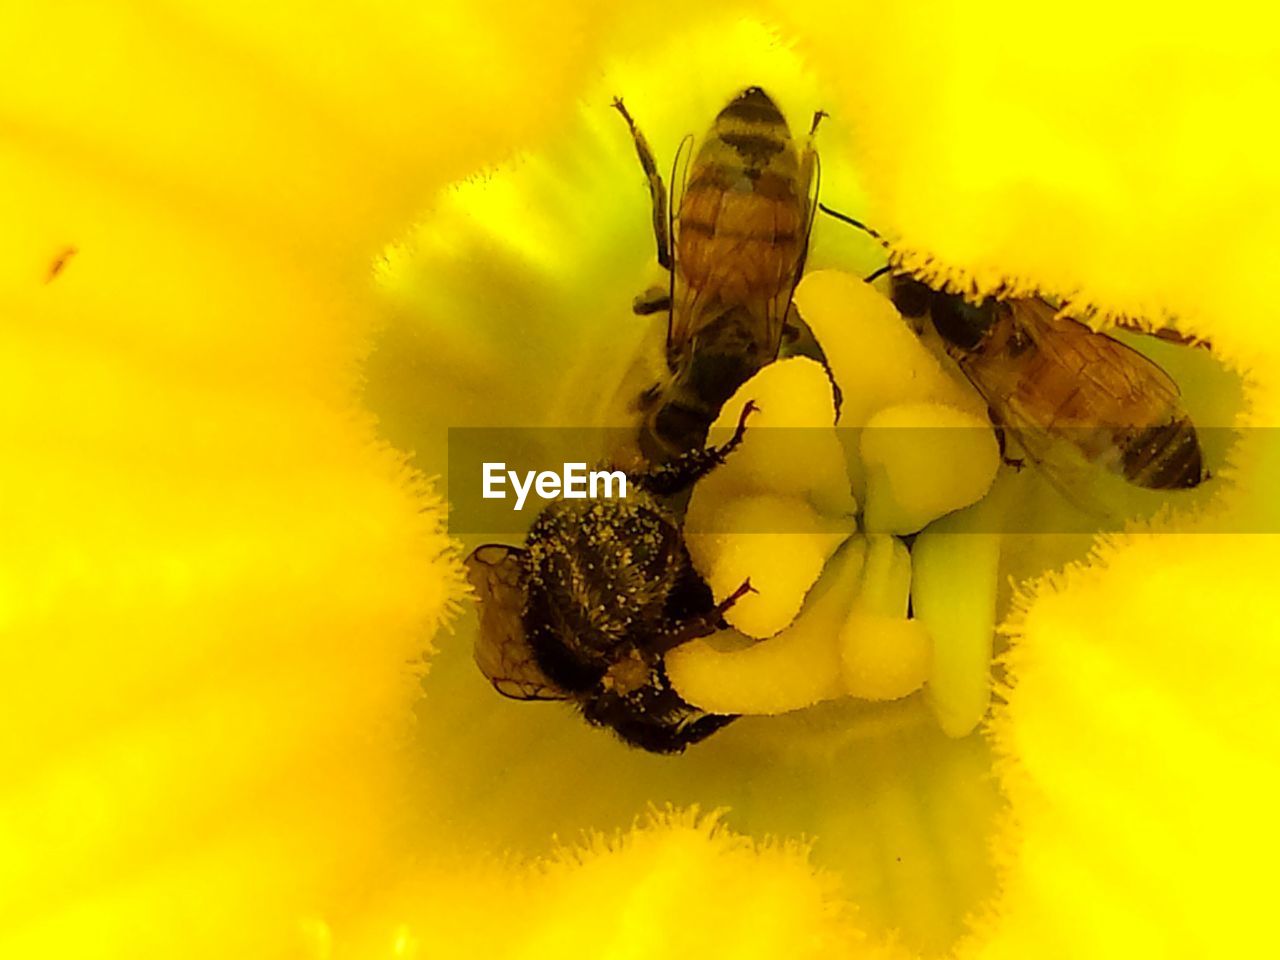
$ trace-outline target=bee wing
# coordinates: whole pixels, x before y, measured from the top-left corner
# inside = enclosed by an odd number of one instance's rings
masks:
[[[499,693],[512,699],[529,700],[552,700],[569,698],[543,672],[537,663],[523,626],[524,578],[521,549],[499,544],[485,544],[473,551],[465,561],[469,580],[476,591],[479,602],[479,629],[474,648],[474,658],[480,670]]]
[[[670,302],[667,338],[668,357],[672,355],[672,346],[687,339],[691,332],[687,328],[687,317],[692,316],[690,312],[677,310],[675,298],[675,286],[679,268],[678,263],[677,224],[679,212],[687,185],[690,162],[692,158],[694,138],[691,134],[683,138],[676,152],[671,171],[668,204],[668,235],[671,244],[672,260],[669,276],[669,292]]]
[[[807,221],[805,227],[804,239],[792,284],[792,290],[797,285],[803,274],[813,228],[818,207],[820,191],[821,169],[820,157],[816,151],[812,151],[807,154],[807,162],[810,166],[810,174],[807,186]]]
[[[1055,405],[1053,392],[1078,381],[1076,390],[1106,398],[1115,410],[1168,409],[1176,405],[1179,391],[1175,382],[1160,367],[1133,349],[1072,319],[1059,314],[1052,305],[1037,297],[1007,301],[1017,330],[1034,342],[1040,359],[1040,379],[1050,384],[1046,397],[1037,380],[1020,376],[1005,378],[991,366],[984,377],[975,366],[964,368],[991,406],[993,418],[1015,434],[1019,445],[1064,498],[1095,518],[1114,518],[1113,510],[1094,491],[1099,476],[1090,469],[1090,458],[1111,472],[1118,472],[1119,451],[1113,450],[1102,455],[1112,430],[1124,424],[1096,423],[1089,413],[1097,409],[1093,403]],[[1010,369],[1019,370],[1016,359]],[[1045,410],[1053,411],[1046,421]]]
[[[1092,488],[1096,478],[1096,471],[1090,469],[1090,465],[1067,445],[1055,441],[1038,425],[1022,421],[1015,415],[1001,419],[1001,424],[1014,434],[1023,455],[1037,468],[1040,476],[1046,481],[1069,503],[1086,515],[1097,521],[1115,520],[1115,516],[1108,504],[1094,493]]]
[[[1180,392],[1174,380],[1158,365],[1134,349],[1073,319],[1061,315],[1053,306],[1038,297],[1010,301],[1016,322],[1036,343],[1042,354],[1063,368],[1076,371],[1097,389],[1117,401],[1148,406],[1154,401],[1165,407],[1176,405]]]
[[[806,162],[809,166],[804,231],[804,237],[792,277],[782,293],[770,302],[766,319],[768,343],[773,344],[772,355],[775,360],[781,347],[783,332],[791,309],[795,289],[803,275],[813,227],[817,211],[821,176],[820,161],[817,153],[810,150],[806,155]]]
[[[717,267],[695,284],[686,277],[679,293],[673,290],[671,319],[668,335],[668,356],[680,356],[694,338],[730,314],[736,314],[740,338],[744,335],[765,364],[777,358],[791,301],[802,272],[816,206],[793,196],[788,204],[752,198],[751,203],[764,212],[756,214],[761,233],[744,241],[734,237],[733,228],[709,238],[702,255],[709,256],[713,248]],[[718,188],[697,199],[696,207],[709,219],[723,216],[723,191]],[[722,283],[728,280],[739,285],[745,281],[749,287],[766,287],[769,293],[758,290],[744,297],[738,292],[726,299]],[[798,246],[791,245],[799,234],[804,238]],[[716,229],[723,229],[723,220]]]

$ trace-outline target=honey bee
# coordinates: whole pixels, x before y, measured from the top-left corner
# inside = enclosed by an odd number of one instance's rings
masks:
[[[474,653],[478,667],[499,693],[518,700],[572,700],[589,724],[611,728],[624,742],[657,753],[678,753],[733,721],[733,716],[709,714],[681,700],[668,680],[662,657],[677,645],[727,628],[722,615],[751,588],[748,581],[718,606],[709,588],[693,568],[675,515],[662,503],[719,465],[741,441],[752,405],[747,403],[733,437],[721,447],[693,450],[673,461],[632,476],[632,495],[625,499],[560,500],[549,505],[533,523],[523,548],[499,544],[480,545],[466,560],[468,575],[479,599],[480,621]]]
[[[1206,477],[1196,428],[1183,407],[1177,385],[1157,364],[1115,339],[1063,315],[1042,297],[986,298],[973,304],[960,295],[937,290],[890,267],[893,303],[906,318],[919,320],[928,317],[948,353],[989,405],[991,419],[999,432],[1009,431],[1035,462],[1061,471],[1065,460],[1057,451],[1070,447],[1088,462],[1104,468],[1136,486],[1160,491],[1197,487]],[[883,240],[869,227],[823,206],[824,211]]]
[[[668,197],[649,145],[620,99],[613,104],[628,124],[650,191],[659,264],[670,273],[668,288],[643,293],[634,303],[637,314],[668,312],[665,355],[669,378],[645,391],[637,406],[646,415],[640,438],[641,453],[652,462],[660,462],[701,446],[722,405],[747,379],[777,358],[785,340],[791,352],[826,361],[790,301],[803,269],[816,203],[819,164],[811,142],[823,112],[815,113],[806,144],[798,151],[784,116],[765,91],[755,86],[745,89],[719,112],[693,157],[683,195]]]

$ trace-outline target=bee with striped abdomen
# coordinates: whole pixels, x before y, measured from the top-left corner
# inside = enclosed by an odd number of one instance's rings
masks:
[[[988,403],[994,425],[1014,434],[1025,451],[1039,464],[1052,466],[1059,459],[1054,448],[1065,443],[1089,462],[1098,464],[1137,486],[1160,491],[1198,486],[1205,477],[1197,431],[1182,405],[1177,385],[1158,365],[1119,341],[1064,315],[1040,297],[986,299],[974,305],[958,295],[931,291],[927,311],[949,354]],[[906,291],[912,280],[894,277],[895,301],[901,311],[920,299],[919,291]]]
[[[939,290],[890,266],[893,302],[903,316],[913,320],[929,318],[946,351],[987,402],[994,426],[1013,435],[1031,459],[1052,473],[1066,468],[1065,450],[1073,450],[1086,461],[1101,466],[1138,487],[1157,490],[1196,488],[1206,477],[1196,428],[1182,404],[1178,387],[1160,366],[1121,342],[1064,315],[1040,296],[988,297],[972,303],[959,294]],[[884,244],[883,238],[862,223],[823,206],[822,211],[862,229]]]
[[[720,111],[693,157],[682,195],[668,197],[648,143],[619,99],[613,103],[628,124],[650,189],[659,262],[670,274],[668,289],[637,297],[635,310],[642,314],[667,310],[666,379],[643,393],[639,405],[645,414],[640,440],[642,453],[650,461],[663,461],[701,446],[723,403],[759,369],[776,359],[785,342],[793,351],[823,359],[814,339],[790,304],[802,272],[816,204],[818,161],[810,140],[798,151],[786,120],[772,99],[760,87],[749,87]],[[817,112],[809,132],[811,138],[823,113]]]

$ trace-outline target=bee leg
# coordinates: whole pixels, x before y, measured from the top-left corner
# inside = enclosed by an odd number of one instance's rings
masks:
[[[689,641],[711,635],[721,630],[729,629],[729,625],[724,621],[723,616],[739,599],[749,593],[756,592],[748,578],[727,598],[707,613],[680,621],[678,626],[666,632],[656,642],[654,646],[656,652],[663,654]]]
[[[634,412],[646,412],[652,409],[662,397],[662,390],[660,384],[653,384],[644,390],[629,407]]]
[[[666,632],[652,642],[652,648],[656,654],[662,655],[690,641],[711,635],[724,628],[722,620],[714,613],[708,614],[680,622],[678,626]]]
[[[937,295],[928,286],[908,275],[895,273],[891,278],[891,299],[898,312],[909,321],[919,335],[923,330],[926,318],[932,318],[932,306]]]
[[[656,313],[669,311],[671,307],[671,296],[668,288],[655,286],[648,289],[635,297],[632,304],[633,313],[640,316],[650,315]]]
[[[840,212],[819,202],[817,206],[820,211],[835,219],[839,220],[856,228],[866,233],[884,246],[889,246],[886,240],[876,231],[860,221],[846,214]]]
[[[686,489],[722,463],[741,442],[745,434],[746,421],[750,414],[759,409],[753,401],[748,401],[743,407],[736,430],[730,440],[721,446],[689,451],[669,462],[631,476],[631,480],[638,486],[660,496],[669,496]]]
[[[991,413],[992,425],[997,441],[999,454],[1002,462],[1016,471],[1020,471],[1025,464],[1025,460],[1018,458],[1012,458],[1007,455],[1007,435],[1004,427],[994,419],[994,413]]]
[[[748,577],[736,590],[723,601],[717,605],[714,612],[720,620],[723,629],[729,626],[723,622],[723,615],[736,604],[736,602],[749,593],[758,593],[752,585]]]
[[[672,268],[671,247],[668,226],[667,193],[650,147],[620,98],[615,97],[612,105],[621,115],[629,127],[640,162],[647,179],[651,197],[653,226],[657,248],[658,263],[669,272]]]

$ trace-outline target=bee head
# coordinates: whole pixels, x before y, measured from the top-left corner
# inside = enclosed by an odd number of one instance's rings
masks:
[[[892,300],[899,313],[908,318],[922,318],[928,313],[936,293],[923,282],[908,275],[894,273],[892,277]]]
[[[971,350],[978,347],[996,320],[998,301],[986,300],[977,305],[971,304],[959,295],[934,292],[930,306],[932,321],[940,336],[950,343],[962,349]]]

